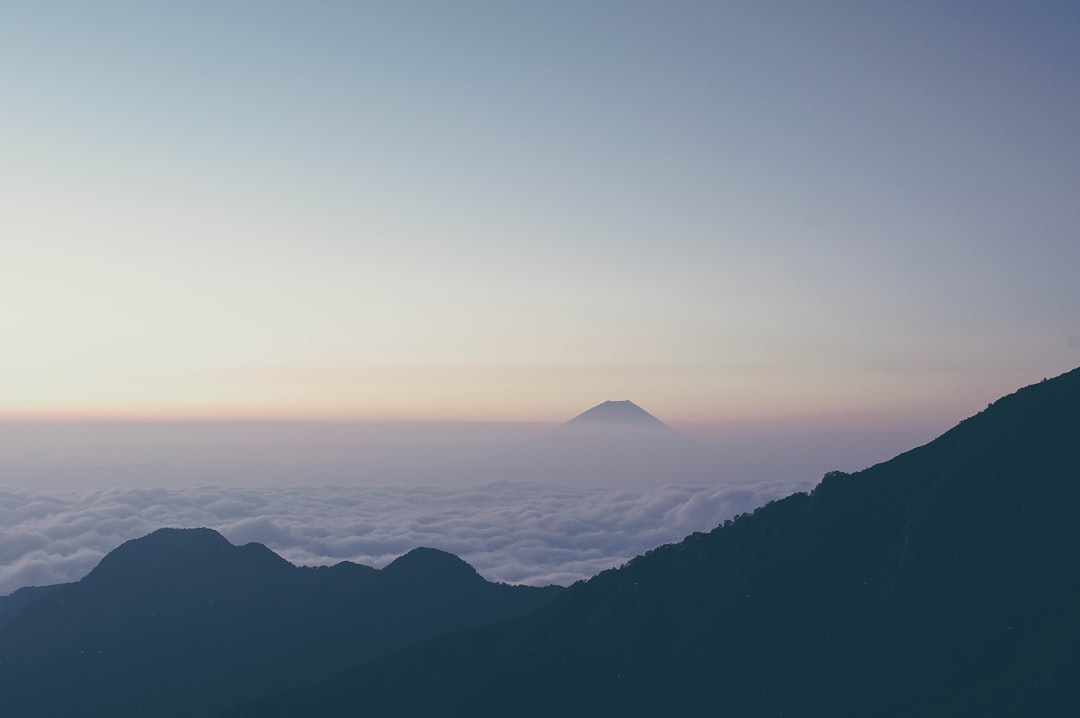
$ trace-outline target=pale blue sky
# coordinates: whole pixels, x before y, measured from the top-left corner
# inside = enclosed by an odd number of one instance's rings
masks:
[[[1080,365],[1080,5],[1075,3],[677,2],[418,3],[282,2],[5,2],[0,30],[0,409],[3,416],[210,416],[394,419],[561,420],[604,399],[630,398],[669,421],[948,424],[1009,390]]]

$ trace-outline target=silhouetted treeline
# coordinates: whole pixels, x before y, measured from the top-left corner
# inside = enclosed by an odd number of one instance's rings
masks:
[[[246,716],[582,716],[947,716],[1080,715],[1074,682],[1080,671],[1080,579],[1075,568],[1080,543],[1075,528],[1080,500],[1080,374],[1078,370],[1007,396],[927,445],[855,474],[829,473],[810,494],[796,494],[674,545],[665,546],[571,588],[551,603],[515,621],[425,642],[312,689],[280,695],[229,716]]]
[[[266,693],[329,678],[344,669],[438,634],[514,617],[550,600],[561,588],[535,588],[488,583],[460,558],[432,549],[416,549],[381,570],[350,563],[318,568],[297,568],[258,543],[236,547],[210,529],[165,529],[124,544],[106,556],[90,574],[77,583],[19,591],[0,602],[0,715],[21,718],[153,716],[157,718],[206,715]]]

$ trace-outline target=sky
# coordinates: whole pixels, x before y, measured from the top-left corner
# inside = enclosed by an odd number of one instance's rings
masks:
[[[606,399],[631,399],[673,425],[946,428],[1003,394],[1080,364],[1080,4],[1050,2],[277,2],[5,2],[0,49],[0,420],[158,419],[557,422]]]
[[[857,470],[924,442],[1003,395],[1080,364],[1080,4],[1050,2],[393,2],[4,2],[0,34],[0,589],[78,579],[117,544],[163,526],[211,526],[236,542],[261,541],[298,564],[355,560],[379,566],[419,544],[460,554],[492,580],[568,583],[815,482],[827,469]],[[717,480],[685,484],[674,474],[635,484],[618,475],[590,484],[512,472],[492,459],[604,400],[631,400],[713,451]]]

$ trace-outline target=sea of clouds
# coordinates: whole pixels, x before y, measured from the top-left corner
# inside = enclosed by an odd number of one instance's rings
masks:
[[[228,487],[197,485],[175,488],[101,488],[58,491],[0,488],[0,597],[24,586],[76,581],[86,575],[109,550],[161,527],[209,527],[217,530],[234,543],[261,542],[296,565],[326,565],[348,560],[380,568],[417,545],[435,547],[461,556],[489,580],[537,585],[566,584],[589,577],[658,545],[679,540],[692,532],[710,530],[725,519],[812,485],[808,481],[779,480],[748,483],[680,484],[633,488],[598,488],[501,481],[468,488],[420,486],[402,487],[342,486],[306,487]]]
[[[438,548],[461,556],[489,580],[531,584],[568,584],[619,564],[654,547],[712,528],[726,519],[812,485],[829,469],[858,470],[918,443],[902,434],[732,436],[709,446],[709,477],[685,468],[676,457],[666,456],[662,472],[635,479],[620,451],[581,476],[535,463],[536,455],[515,455],[540,429],[528,426],[444,425],[372,425],[341,423],[278,423],[26,422],[0,424],[0,597],[24,586],[74,581],[86,575],[104,555],[124,542],[163,527],[210,527],[234,543],[261,542],[296,565],[324,565],[350,560],[379,568],[418,545]]]

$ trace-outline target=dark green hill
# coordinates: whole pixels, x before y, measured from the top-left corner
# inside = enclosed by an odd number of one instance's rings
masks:
[[[435,635],[521,615],[552,598],[559,590],[490,584],[459,558],[433,549],[416,549],[381,571],[349,562],[322,568],[297,568],[258,543],[236,547],[210,529],[163,529],[116,548],[82,582],[15,593],[0,606],[0,715],[27,718],[66,716],[199,716],[272,691],[326,679],[342,670]]]
[[[420,644],[313,689],[282,695],[231,716],[551,716],[835,716],[1080,715],[1075,679],[1080,672],[1080,541],[1075,528],[1080,499],[1080,374],[1080,369],[1009,395],[927,445],[855,474],[829,473],[814,491],[779,500],[713,530],[656,550],[572,588],[550,604],[518,620]]]
[[[0,627],[16,617],[24,607],[36,602],[53,591],[62,588],[66,583],[44,586],[33,586],[21,588],[9,595],[0,597]]]

